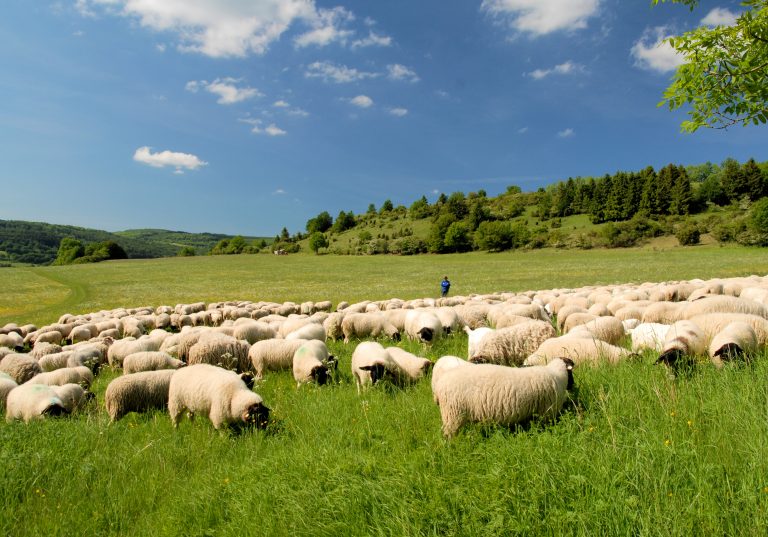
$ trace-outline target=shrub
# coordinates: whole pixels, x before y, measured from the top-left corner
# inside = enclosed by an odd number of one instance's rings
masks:
[[[681,225],[678,229],[675,235],[680,244],[682,246],[699,244],[700,238],[700,231],[694,223],[689,222]]]

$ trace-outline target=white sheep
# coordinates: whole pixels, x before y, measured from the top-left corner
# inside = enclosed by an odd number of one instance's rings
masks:
[[[326,333],[322,324],[313,322],[310,322],[297,329],[286,334],[285,339],[288,340],[298,339],[309,340],[318,340],[324,342],[326,339]]]
[[[351,365],[352,373],[356,384],[359,395],[362,389],[369,384],[374,385],[382,379],[387,378],[394,383],[399,385],[404,374],[396,363],[382,345],[376,342],[370,342],[366,341],[358,344],[353,353],[351,361]]]
[[[442,336],[443,330],[442,324],[436,314],[430,311],[418,310],[412,310],[407,313],[405,319],[405,331],[409,338],[427,343],[431,343],[438,339]]]
[[[369,313],[354,313],[346,314],[342,322],[342,332],[344,336],[344,342],[348,344],[351,338],[356,338],[360,339],[369,338],[376,338],[384,336],[388,337],[394,340],[399,340],[400,336],[398,329],[392,324],[387,319],[382,313],[376,312]]]
[[[26,382],[30,384],[42,384],[54,386],[59,386],[72,383],[81,385],[87,389],[93,383],[94,377],[93,373],[88,367],[82,366],[76,367],[68,367],[62,368],[49,372],[43,372],[36,375]]]
[[[14,420],[22,420],[26,422],[47,417],[61,416],[71,413],[82,402],[88,399],[88,394],[92,395],[77,384],[66,384],[62,386],[51,386],[40,384],[23,384],[11,390],[6,399],[6,419],[9,423]]]
[[[62,352],[63,348],[59,345],[51,343],[37,342],[32,349],[28,354],[31,357],[39,361],[43,357],[50,354],[54,354]]]
[[[486,327],[479,327],[473,330],[468,327],[470,326],[464,326],[464,331],[468,336],[468,358],[471,358],[475,352],[479,343],[484,336],[494,331],[494,329]]]
[[[768,308],[763,304],[747,299],[721,295],[711,295],[686,304],[681,314],[681,319],[690,319],[697,315],[712,313],[737,313],[755,315],[768,319]]]
[[[315,382],[320,385],[324,385],[328,380],[328,371],[329,367],[334,367],[336,362],[334,356],[330,354],[326,345],[323,341],[315,340],[307,340],[294,352],[292,367],[294,379],[297,381],[297,387],[304,383]]]
[[[433,364],[429,359],[417,356],[399,347],[389,347],[385,349],[398,366],[402,372],[403,379],[412,382],[416,382],[426,376],[432,368]]]
[[[232,334],[235,338],[246,341],[252,345],[258,341],[275,338],[276,334],[275,330],[266,323],[259,321],[250,320],[247,322],[236,322]]]
[[[709,339],[700,326],[693,322],[688,320],[680,320],[671,325],[667,334],[659,357],[656,363],[663,363],[668,366],[676,367],[680,358],[684,356],[688,356],[703,355],[707,350]]]
[[[107,387],[105,394],[105,406],[112,422],[116,421],[130,412],[143,412],[153,409],[163,409],[167,407],[171,377],[175,374],[176,369],[164,369],[134,373],[118,377],[111,381]]]
[[[307,341],[305,340],[268,339],[257,342],[251,346],[248,356],[256,375],[256,378],[261,379],[265,371],[275,371],[291,369],[295,352]]]
[[[10,376],[4,373],[0,373],[0,411],[4,411],[7,397],[10,392],[19,385]]]
[[[668,332],[671,325],[656,323],[641,323],[634,328],[631,333],[631,348],[635,353],[645,349],[649,349],[657,352],[661,352]]]
[[[470,366],[474,364],[456,356],[447,355],[441,357],[437,360],[436,360],[432,369],[431,384],[434,402],[437,403],[437,398],[435,392],[435,386],[445,372],[458,367]]]
[[[608,315],[609,316],[601,316],[571,328],[568,332],[581,331],[591,336],[611,344],[616,345],[622,341],[626,335],[625,329],[622,321],[616,317]]]
[[[485,335],[477,345],[473,354],[468,360],[474,363],[488,363],[504,365],[519,365],[545,341],[556,336],[555,330],[549,322],[535,320],[531,320],[526,323],[500,329]]]
[[[25,354],[8,354],[0,360],[0,371],[7,374],[19,384],[23,384],[29,379],[42,372],[42,370],[38,362],[34,359]]]
[[[147,351],[131,354],[125,357],[123,364],[124,374],[131,374],[139,372],[167,369],[177,369],[186,365],[185,363],[164,352],[158,351]]]
[[[19,351],[23,350],[24,344],[24,339],[19,333],[15,332],[11,332],[6,334],[0,334],[0,347],[5,347]]]
[[[327,318],[323,322],[323,326],[326,332],[326,337],[332,341],[336,341],[344,337],[342,329],[342,322],[345,315],[343,312],[334,312],[329,314]]]
[[[200,364],[218,365],[226,369],[236,370],[242,372],[249,369],[250,363],[248,356],[250,345],[245,341],[239,340],[225,334],[211,331],[204,334],[198,339],[197,343],[190,348],[188,361],[189,365]]]
[[[186,409],[192,418],[197,414],[207,415],[216,429],[226,426],[235,426],[253,424],[260,428],[264,428],[268,425],[269,409],[264,404],[261,397],[249,389],[241,377],[236,373],[207,364],[196,364],[175,371],[170,382],[168,400],[168,408],[173,426],[177,427],[182,414]]]
[[[727,325],[733,322],[743,322],[749,324],[755,332],[757,338],[758,346],[763,347],[768,346],[768,320],[756,315],[733,313],[711,313],[695,316],[689,320],[700,327],[711,339],[718,333],[725,329]]]
[[[162,342],[154,338],[144,337],[137,339],[130,337],[115,341],[108,349],[107,356],[109,364],[114,367],[122,367],[123,361],[125,357],[136,352],[153,351],[158,351]]]
[[[738,356],[746,355],[748,356],[755,352],[758,346],[757,341],[757,337],[753,328],[749,324],[737,321],[729,324],[721,331],[712,338],[708,348],[708,353],[713,364],[721,369],[724,360],[728,361]]]
[[[490,364],[482,364],[469,367],[457,367],[444,372],[434,387],[434,395],[440,408],[443,434],[447,437],[453,437],[466,422],[488,422],[506,426],[523,423],[537,416],[546,420],[554,419],[561,409],[567,397],[567,391],[573,387],[573,362],[567,359],[554,359],[548,365],[519,368]]]
[[[555,338],[551,338],[541,343],[537,349],[524,361],[524,365],[543,365],[557,358],[568,358],[573,361],[575,365],[590,364],[596,364],[603,361],[614,364],[626,359],[632,354],[625,349],[592,337],[583,337],[577,334],[570,334]]]

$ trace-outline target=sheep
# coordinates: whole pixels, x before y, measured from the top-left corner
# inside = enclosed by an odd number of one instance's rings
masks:
[[[7,374],[19,384],[22,384],[36,375],[42,372],[42,369],[36,360],[24,354],[7,354],[0,362],[0,371]]]
[[[151,351],[158,351],[162,343],[153,338],[143,337],[139,339],[127,338],[116,341],[108,348],[107,356],[109,364],[114,367],[122,367],[123,361],[125,357],[136,352]]]
[[[433,394],[433,399],[435,403],[438,403],[437,397],[435,391],[435,386],[445,372],[454,368],[468,366],[473,364],[465,360],[455,356],[448,355],[440,358],[435,362],[432,368],[431,383]]]
[[[285,338],[288,334],[312,322],[308,316],[292,316],[284,320],[283,320],[277,332],[279,337]]]
[[[643,323],[652,323],[671,324],[679,320],[682,312],[686,305],[685,303],[675,302],[657,302],[649,305],[644,311],[641,319]]]
[[[196,414],[206,414],[216,430],[224,426],[237,426],[251,424],[263,429],[268,425],[269,411],[260,396],[249,389],[243,379],[236,373],[207,364],[196,364],[175,371],[171,378],[168,397],[168,408],[173,426],[178,428],[179,420],[184,410],[188,411],[191,418]]]
[[[225,334],[214,332],[204,333],[190,349],[188,362],[190,365],[197,364],[211,364],[242,372],[248,370],[250,365],[248,357],[250,346],[246,341],[239,340]]]
[[[656,323],[641,323],[632,330],[631,337],[631,347],[632,351],[637,352],[647,348],[658,352],[662,350],[666,337],[671,325]]]
[[[523,365],[543,365],[557,358],[568,358],[573,361],[575,365],[590,364],[595,364],[603,360],[613,364],[623,360],[631,356],[630,352],[622,348],[592,337],[581,337],[577,335],[566,335],[555,338],[551,338],[545,341],[529,356],[524,360]]]
[[[527,323],[500,329],[485,335],[476,346],[473,354],[469,357],[469,361],[475,363],[491,363],[503,365],[521,365],[525,358],[535,351],[545,340],[556,336],[555,330],[549,322],[532,320]]]
[[[276,331],[266,323],[258,321],[252,321],[241,323],[236,322],[233,331],[233,337],[247,342],[252,345],[258,341],[275,338],[276,336]]]
[[[471,329],[475,329],[487,326],[487,316],[491,306],[484,304],[463,304],[465,305],[455,306],[454,310],[461,319],[463,324]]]
[[[341,312],[332,312],[323,322],[323,326],[326,332],[326,338],[335,341],[343,338],[342,323],[345,314]]]
[[[251,346],[248,355],[256,375],[256,378],[261,379],[265,371],[274,371],[291,369],[295,352],[307,341],[305,340],[294,340],[270,339],[260,341]]]
[[[26,382],[29,384],[41,384],[55,386],[59,386],[72,383],[81,385],[86,388],[90,387],[94,380],[94,376],[91,370],[87,367],[83,366],[77,367],[68,367],[49,372],[43,372],[36,375]]]
[[[37,342],[32,349],[28,354],[31,357],[37,360],[39,360],[46,355],[62,352],[63,348],[57,344],[41,342]]]
[[[15,351],[6,347],[0,347],[0,360],[9,354],[15,354]]]
[[[320,385],[324,385],[328,380],[328,371],[329,367],[334,367],[336,363],[335,357],[329,354],[327,346],[324,342],[317,340],[308,340],[299,347],[294,354],[292,362],[293,375],[298,387],[305,383],[314,382]]]
[[[708,344],[708,339],[704,331],[695,323],[688,320],[682,320],[676,322],[669,328],[659,357],[656,363],[663,363],[674,368],[678,365],[678,361],[682,356],[701,355],[706,352]]]
[[[311,322],[289,333],[285,337],[286,340],[300,339],[307,340],[318,340],[324,342],[326,339],[326,333],[322,324]]]
[[[60,344],[64,338],[63,334],[61,332],[54,330],[45,332],[41,333],[38,332],[37,337],[34,337],[34,343],[47,343]]]
[[[405,319],[405,330],[407,335],[412,339],[427,343],[431,343],[442,336],[442,324],[436,314],[430,311],[414,310],[407,313]]]
[[[115,422],[130,412],[142,412],[154,409],[164,409],[168,406],[169,387],[172,376],[176,373],[176,369],[163,369],[161,370],[145,371],[117,377],[109,383],[106,390],[104,404],[112,422]]]
[[[184,362],[174,358],[168,354],[160,351],[143,351],[145,352],[134,353],[125,357],[123,364],[124,374],[131,374],[139,372],[169,369],[177,369],[186,365]]]
[[[67,409],[73,406],[69,400],[66,404],[60,396],[58,389],[63,387],[36,384],[22,384],[10,391],[6,400],[6,419],[9,423],[14,420],[22,420],[27,423],[32,420],[65,415],[72,411]],[[70,389],[68,388],[62,392],[70,393]]]
[[[70,343],[75,343],[83,341],[87,341],[99,333],[97,332],[92,334],[90,326],[94,325],[82,325],[76,327],[71,330],[69,335],[67,338]]]
[[[562,325],[561,332],[565,334],[569,332],[573,329],[578,326],[583,325],[598,318],[597,316],[590,313],[584,313],[579,312],[570,314]]]
[[[623,340],[626,334],[622,321],[613,316],[602,316],[594,319],[583,324],[578,325],[567,332],[572,333],[580,331],[591,336],[611,344],[615,345]]]
[[[87,343],[73,346],[67,361],[67,367],[87,366],[94,372],[98,371],[99,366],[105,363],[105,356],[107,355],[109,347],[104,343]]]
[[[16,332],[12,332],[5,334],[0,334],[0,347],[5,347],[19,351],[23,350],[24,344],[24,339],[21,335]]]
[[[17,387],[18,385],[13,378],[8,375],[4,373],[0,373],[0,411],[4,411],[7,397],[10,391]]]
[[[757,339],[758,347],[764,347],[768,345],[768,320],[755,315],[736,313],[711,313],[695,316],[689,320],[697,325],[711,338],[715,335],[720,332],[729,324],[733,322],[743,322],[749,324],[755,332]]]
[[[709,313],[736,313],[756,315],[768,319],[768,307],[760,303],[750,300],[730,296],[712,295],[698,300],[685,305],[681,313],[681,319],[690,319],[697,315]]]
[[[344,335],[344,342],[349,343],[350,339],[354,337],[359,339],[368,338],[375,338],[385,336],[395,340],[399,340],[400,336],[398,329],[392,324],[388,322],[385,316],[380,313],[347,313],[342,321],[342,332]]]
[[[412,382],[416,382],[427,375],[434,364],[429,359],[417,356],[398,347],[388,347],[386,350],[390,356],[397,364],[403,374],[403,379]]]
[[[383,378],[387,378],[396,384],[400,383],[403,373],[400,368],[380,343],[365,341],[358,344],[353,353],[351,361],[351,365],[352,373],[356,383],[358,394],[360,394],[362,388],[369,384],[374,385]]]
[[[574,385],[572,360],[558,358],[543,366],[515,368],[492,364],[482,364],[471,367],[458,367],[444,372],[434,387],[434,396],[440,408],[443,434],[449,438],[454,436],[466,422],[489,422],[505,426],[525,423],[536,416],[548,420],[554,419],[561,409],[567,397],[567,393]]]
[[[453,308],[449,307],[437,307],[434,311],[441,323],[442,327],[443,333],[447,334],[451,334],[462,328],[465,325]]]
[[[753,328],[749,324],[737,321],[729,324],[712,339],[708,348],[708,353],[712,362],[716,367],[721,368],[724,360],[728,361],[740,355],[751,355],[757,348],[757,337]]]
[[[63,368],[68,367],[68,361],[71,355],[73,354],[72,351],[64,351],[59,353],[46,355],[40,358],[39,362],[42,372],[48,372]]]
[[[466,326],[465,325],[464,331],[468,336],[468,358],[471,358],[475,351],[478,345],[481,340],[485,335],[494,331],[494,329],[486,327],[479,327],[473,330]]]

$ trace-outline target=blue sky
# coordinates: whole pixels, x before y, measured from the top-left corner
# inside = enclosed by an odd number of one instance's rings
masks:
[[[492,196],[514,183],[527,191],[572,176],[594,176],[672,163],[720,162],[726,158],[767,160],[768,128],[754,127],[681,134],[678,126],[685,114],[656,107],[678,60],[658,39],[704,24],[727,24],[740,9],[738,2],[703,2],[695,11],[671,3],[652,8],[649,0],[390,0],[378,2],[297,0],[4,0],[0,6],[0,153],[0,217],[117,230],[149,227],[188,231],[273,236],[285,225],[292,232],[303,230],[306,221],[323,210],[364,212],[370,202],[379,206],[386,198],[406,206],[423,195],[433,201],[440,192],[485,190]]]

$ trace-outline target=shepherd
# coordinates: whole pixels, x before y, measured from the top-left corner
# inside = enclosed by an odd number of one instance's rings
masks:
[[[447,274],[442,281],[441,284],[441,296],[445,298],[448,294],[450,287],[451,284],[449,280]]]

